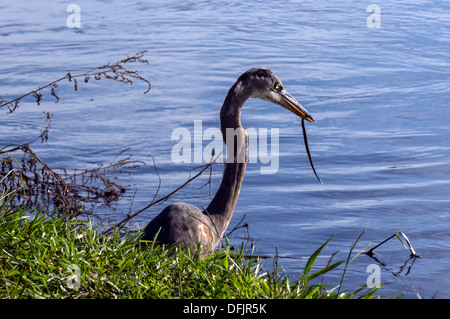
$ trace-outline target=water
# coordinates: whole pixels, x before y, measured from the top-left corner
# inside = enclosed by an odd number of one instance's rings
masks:
[[[262,175],[260,162],[249,164],[235,214],[230,225],[234,227],[244,215],[259,254],[274,254],[276,245],[281,256],[308,256],[334,234],[317,265],[324,267],[333,252],[340,250],[334,260],[345,260],[351,245],[362,231],[366,231],[356,249],[370,242],[372,246],[398,231],[405,233],[421,258],[412,261],[400,242],[392,240],[377,251],[379,262],[364,255],[357,258],[349,267],[344,284],[347,289],[367,283],[369,264],[381,266],[380,282],[387,283],[381,294],[399,294],[411,298],[450,297],[448,271],[450,264],[450,220],[449,201],[450,181],[449,112],[450,88],[450,4],[444,1],[386,2],[381,3],[381,26],[375,29],[368,28],[366,7],[372,2],[340,1],[121,1],[76,1],[81,9],[81,29],[67,28],[67,1],[17,1],[0,3],[0,91],[4,98],[11,99],[71,72],[76,74],[148,49],[149,65],[131,66],[152,82],[152,91],[144,96],[145,84],[137,82],[132,86],[105,80],[80,84],[78,93],[67,83],[59,85],[58,93],[62,100],[56,105],[47,92],[40,108],[28,97],[14,114],[1,113],[0,144],[23,143],[38,135],[44,124],[43,110],[55,114],[48,144],[34,144],[34,150],[51,166],[90,168],[110,162],[118,152],[130,146],[133,159],[147,161],[147,165],[119,177],[129,190],[114,211],[102,210],[97,212],[108,222],[120,221],[130,209],[134,212],[149,203],[158,187],[158,179],[148,155],[154,156],[162,182],[160,194],[164,195],[186,181],[194,164],[174,164],[170,154],[176,141],[171,140],[172,130],[182,127],[193,133],[194,120],[202,120],[203,129],[219,127],[218,113],[228,89],[242,72],[254,66],[264,66],[274,71],[282,80],[287,90],[312,113],[318,123],[306,125],[314,163],[324,185],[318,183],[310,168],[301,137],[300,121],[287,111],[266,102],[253,100],[245,105],[242,116],[244,127],[279,129],[279,168],[276,174]],[[198,206],[208,204],[208,187],[200,188],[207,180],[206,176],[176,196]],[[282,258],[280,262],[293,277],[300,275],[306,260]],[[143,226],[164,207],[159,205],[135,221]],[[324,282],[338,285],[343,269],[326,275]],[[243,234],[235,233],[231,241],[239,243]],[[213,190],[218,186],[217,179],[213,179]]]

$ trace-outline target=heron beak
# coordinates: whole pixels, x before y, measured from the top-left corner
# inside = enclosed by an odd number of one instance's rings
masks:
[[[279,91],[271,90],[267,93],[266,97],[263,99],[279,105],[289,110],[298,116],[312,123],[315,123],[315,121],[308,111],[292,96],[284,90]]]
[[[292,96],[287,92],[284,90],[280,91],[282,92],[273,92],[275,95],[279,97],[274,102],[284,107],[303,119],[304,119],[312,123],[315,123],[315,121],[308,111]]]

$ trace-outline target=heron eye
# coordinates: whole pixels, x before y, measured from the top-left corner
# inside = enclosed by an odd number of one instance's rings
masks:
[[[275,87],[275,91],[276,90],[279,92],[283,90],[283,86],[279,83],[277,83]]]

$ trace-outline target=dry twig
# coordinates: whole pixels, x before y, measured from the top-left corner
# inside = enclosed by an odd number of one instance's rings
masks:
[[[5,100],[0,94],[0,108],[4,107],[8,107],[9,113],[13,113],[19,106],[22,99],[30,95],[34,96],[38,105],[40,105],[43,95],[43,90],[47,88],[51,87],[51,95],[56,98],[55,103],[59,102],[60,98],[57,94],[56,89],[59,85],[56,83],[66,80],[73,83],[75,92],[78,90],[78,83],[77,78],[83,78],[85,83],[93,76],[97,81],[103,78],[125,83],[133,84],[136,79],[144,82],[148,85],[148,89],[143,93],[145,94],[149,92],[151,88],[151,83],[136,71],[127,69],[124,65],[131,63],[143,63],[147,64],[149,61],[143,58],[147,50],[137,53],[133,56],[125,58],[114,63],[108,63],[102,66],[94,68],[84,73],[74,75],[69,72],[64,76],[45,85],[11,100]]]
[[[50,168],[45,162],[41,160],[36,152],[31,149],[30,144],[39,139],[43,142],[47,142],[53,115],[48,112],[44,112],[46,116],[46,126],[39,136],[31,141],[20,145],[16,144],[7,145],[0,148],[0,184],[6,189],[17,192],[18,196],[14,197],[11,204],[37,206],[51,203],[61,213],[68,213],[72,216],[87,212],[85,204],[91,202],[101,202],[105,205],[109,206],[120,198],[125,189],[107,176],[112,173],[116,174],[123,173],[125,169],[132,168],[144,163],[140,161],[131,160],[131,155],[120,159],[129,148],[120,152],[114,160],[106,166],[102,165],[94,169],[86,169]],[[130,57],[92,69],[84,73],[74,75],[69,72],[65,76],[11,100],[5,100],[0,94],[0,108],[5,107],[9,108],[9,113],[13,113],[19,106],[22,99],[31,95],[35,98],[38,105],[42,103],[43,93],[46,88],[50,88],[50,94],[56,99],[55,104],[61,100],[56,91],[59,82],[65,80],[73,83],[75,91],[79,90],[77,78],[83,78],[86,84],[92,76],[97,80],[104,78],[120,82],[133,84],[134,79],[147,83],[148,87],[144,94],[150,91],[151,83],[136,71],[128,70],[124,65],[132,63],[149,63],[143,57],[147,51],[141,51]],[[17,152],[21,152],[20,164],[16,158]]]
[[[131,160],[131,155],[119,159],[128,149],[121,151],[113,161],[107,165],[101,165],[94,169],[88,169],[50,168],[45,162],[41,160],[37,153],[30,148],[29,143],[9,148],[7,153],[22,151],[22,157],[20,163],[10,155],[3,158],[0,162],[0,175],[5,177],[0,179],[3,189],[17,189],[17,196],[12,198],[12,205],[26,205],[34,207],[39,207],[46,204],[51,205],[48,209],[56,208],[56,212],[74,217],[82,213],[86,214],[90,212],[86,206],[87,203],[101,203],[105,206],[109,206],[120,198],[125,188],[114,181],[107,175],[124,173],[124,169],[135,168],[144,162]]]
[[[180,186],[165,196],[155,201],[155,196],[153,199],[148,205],[132,214],[128,214],[126,218],[107,229],[102,233],[106,235],[110,233],[117,228],[121,228],[133,218],[137,216],[148,209],[153,206],[164,202],[171,198],[177,192],[186,187],[194,180],[200,176],[213,165],[222,154],[222,152],[207,164],[205,164],[201,170],[196,174],[190,178]]]

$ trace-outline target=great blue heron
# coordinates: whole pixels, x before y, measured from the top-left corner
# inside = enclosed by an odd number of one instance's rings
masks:
[[[156,241],[160,244],[173,244],[178,243],[182,249],[200,247],[202,256],[208,255],[215,249],[228,226],[234,211],[244,177],[248,156],[248,135],[241,125],[240,116],[243,105],[248,98],[258,98],[275,103],[284,107],[303,119],[314,123],[315,121],[305,108],[290,95],[285,90],[279,78],[271,71],[265,68],[252,68],[240,76],[236,82],[230,89],[226,97],[220,112],[221,128],[224,141],[227,146],[227,157],[222,180],[219,188],[208,207],[203,211],[192,205],[180,202],[169,205],[146,226],[143,232],[142,240]]]

